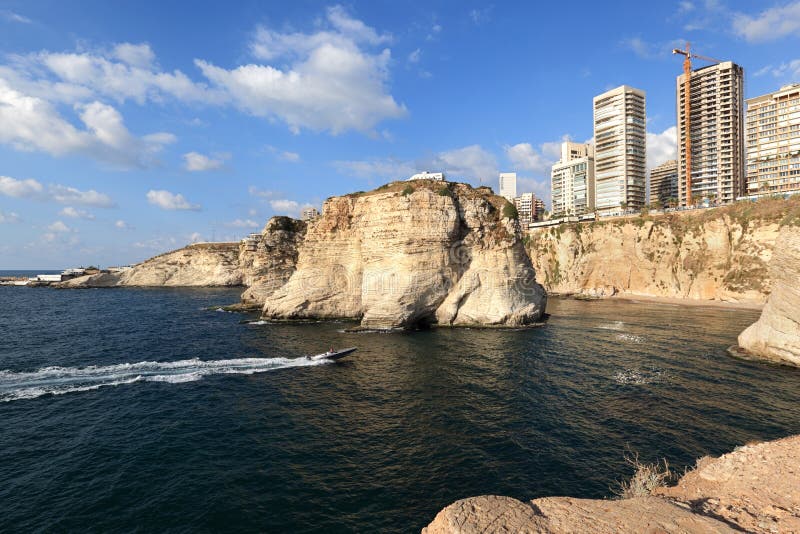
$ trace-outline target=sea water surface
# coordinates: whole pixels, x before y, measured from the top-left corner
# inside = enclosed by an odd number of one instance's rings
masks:
[[[409,334],[347,334],[349,323],[241,324],[249,316],[205,309],[238,300],[239,289],[125,289],[62,291],[44,288],[0,287],[0,531],[122,531],[417,532],[442,508],[467,495],[498,494],[524,499],[554,495],[601,498],[610,496],[615,482],[631,474],[623,454],[636,450],[643,460],[665,457],[679,469],[706,454],[718,455],[746,442],[800,433],[800,370],[730,359],[724,351],[759,313],[751,311],[611,301],[584,302],[550,299],[550,319],[544,328],[514,330],[440,329]],[[336,365],[304,358],[332,347],[359,346],[359,351]]]

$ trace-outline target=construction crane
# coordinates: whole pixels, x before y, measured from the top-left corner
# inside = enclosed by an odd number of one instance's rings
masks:
[[[684,75],[684,118],[686,161],[685,185],[686,189],[686,206],[690,206],[692,202],[691,179],[692,166],[691,143],[691,112],[690,97],[692,64],[690,59],[695,58],[710,62],[713,64],[721,63],[721,61],[716,59],[692,53],[690,50],[690,43],[687,41],[685,50],[679,49],[673,49],[672,53],[686,56],[683,63]]]

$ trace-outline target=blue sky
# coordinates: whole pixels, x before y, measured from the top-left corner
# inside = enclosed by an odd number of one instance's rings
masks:
[[[681,59],[669,51],[689,39],[697,53],[742,64],[746,73],[746,96],[756,96],[800,80],[800,2],[699,0],[652,2],[573,3],[436,1],[414,2],[210,2],[0,1],[0,269],[56,268],[85,264],[126,264],[196,240],[233,239],[259,229],[274,214],[297,214],[305,204],[320,206],[325,197],[371,188],[420,170],[446,171],[450,178],[496,186],[498,171],[517,171],[519,192],[532,191],[549,200],[549,171],[562,138],[586,141],[592,137],[591,97],[624,83],[647,91],[649,168],[675,156],[675,77],[681,72]]]

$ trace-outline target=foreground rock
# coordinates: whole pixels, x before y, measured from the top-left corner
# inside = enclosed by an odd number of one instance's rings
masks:
[[[800,366],[800,226],[784,226],[775,245],[775,253],[769,268],[773,281],[773,290],[759,320],[744,331],[738,338],[739,346],[755,357],[789,365]]]
[[[508,497],[488,496],[475,497],[458,501],[441,511],[423,533],[428,534],[508,533],[512,532],[559,533],[585,532],[590,533],[642,532],[665,533],[748,532],[800,532],[800,435],[780,440],[741,447],[719,458],[704,458],[698,461],[696,469],[683,476],[677,486],[657,490],[656,495],[622,500],[595,500],[560,497],[541,498],[525,503]]]
[[[154,257],[127,270],[115,273],[103,272],[93,275],[76,278],[58,285],[63,288],[114,287],[128,286],[133,287],[187,287],[238,286],[242,285],[244,277],[239,264],[239,243],[198,243]]]
[[[782,223],[800,213],[800,197],[792,199],[765,199],[755,203],[743,202],[715,209],[676,213],[660,216],[599,221],[532,230],[529,234],[527,246],[540,281],[550,294],[570,294],[590,297],[641,296],[734,302],[762,306],[773,287],[768,267]]]
[[[298,249],[297,268],[286,284],[267,298],[263,310],[265,318],[293,319],[308,318],[358,318],[366,328],[407,328],[425,324],[456,325],[515,326],[536,322],[543,316],[546,300],[544,290],[535,280],[534,272],[521,240],[516,221],[502,216],[507,201],[485,189],[474,189],[464,184],[418,181],[389,184],[372,192],[330,198],[325,202],[322,216],[310,225]]]

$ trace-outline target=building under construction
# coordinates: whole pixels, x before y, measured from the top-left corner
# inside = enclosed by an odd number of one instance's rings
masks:
[[[677,77],[678,173],[680,205],[695,204],[705,199],[719,203],[732,202],[745,192],[744,115],[743,85],[744,75],[742,67],[730,61],[726,61],[691,71],[689,87],[690,158],[687,162],[685,73]],[[691,171],[691,189],[688,203],[686,194],[687,186],[686,175],[688,163]]]

